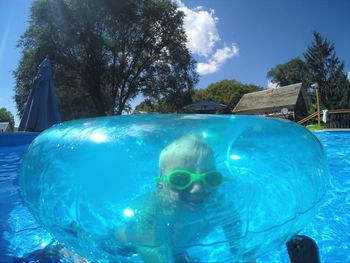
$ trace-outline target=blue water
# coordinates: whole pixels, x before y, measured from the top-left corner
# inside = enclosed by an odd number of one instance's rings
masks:
[[[28,145],[26,144],[13,147],[7,146],[0,147],[0,256],[0,262],[34,262],[43,257],[43,251],[48,251],[51,253],[46,253],[46,258],[61,258],[61,262],[72,261],[72,255],[67,255],[62,247],[53,240],[49,234],[36,223],[28,211],[24,206],[18,193],[18,185],[17,174],[20,161]],[[319,246],[322,262],[350,262],[349,250],[350,242],[350,214],[349,216],[350,207],[350,132],[320,132],[316,134],[324,145],[326,150],[331,172],[331,182],[325,203],[320,209],[313,221],[304,229],[302,233],[312,237],[316,240]],[[283,247],[279,250],[273,251],[267,255],[257,260],[257,262],[289,262],[287,254]],[[28,258],[25,260],[20,258]]]

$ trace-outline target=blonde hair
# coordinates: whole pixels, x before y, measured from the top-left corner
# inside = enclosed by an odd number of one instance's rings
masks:
[[[215,170],[216,168],[214,156],[212,149],[209,146],[201,137],[194,134],[189,134],[178,139],[173,142],[167,146],[163,149],[160,155],[159,162],[159,175],[163,175],[175,169],[186,169],[190,170],[194,172],[202,172],[210,170]]]

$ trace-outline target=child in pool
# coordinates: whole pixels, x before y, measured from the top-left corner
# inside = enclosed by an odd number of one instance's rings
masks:
[[[202,244],[202,240],[217,227],[221,227],[225,235],[225,242],[229,245],[231,253],[238,258],[239,244],[239,239],[242,232],[242,227],[236,210],[225,202],[223,195],[219,194],[218,188],[227,179],[217,172],[213,153],[210,147],[200,137],[193,135],[188,135],[175,141],[162,150],[160,155],[159,164],[159,175],[156,179],[158,192],[140,197],[130,208],[134,212],[134,216],[128,224],[117,228],[115,235],[119,243],[123,245],[130,245],[136,247],[136,251],[145,263],[186,262],[198,262],[187,255],[186,250],[191,247]]]

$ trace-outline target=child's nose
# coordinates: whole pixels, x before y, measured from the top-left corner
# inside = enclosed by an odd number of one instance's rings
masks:
[[[197,182],[193,184],[191,189],[190,192],[192,194],[200,193],[204,191],[203,185]]]

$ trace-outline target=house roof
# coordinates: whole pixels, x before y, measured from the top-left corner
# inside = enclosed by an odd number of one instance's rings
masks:
[[[269,109],[280,109],[284,107],[288,108],[296,105],[300,91],[301,93],[302,83],[298,83],[274,89],[269,89],[261,91],[244,94],[236,106],[232,111],[237,113],[249,111]]]

